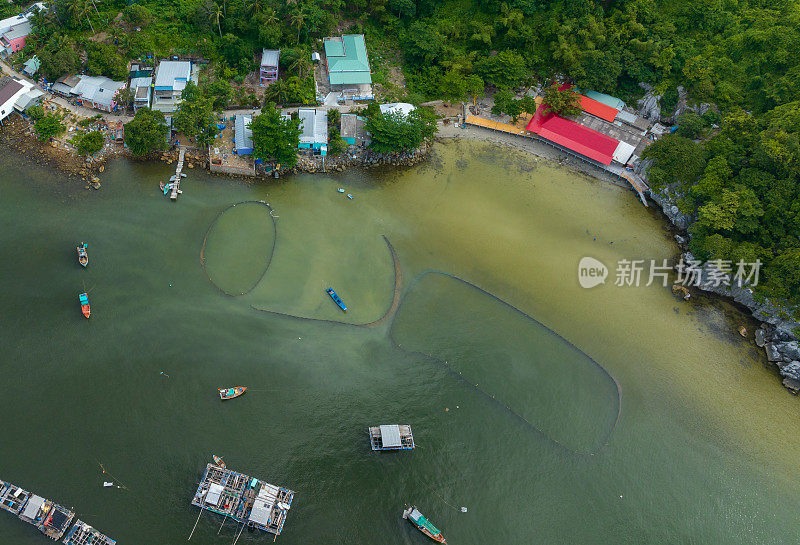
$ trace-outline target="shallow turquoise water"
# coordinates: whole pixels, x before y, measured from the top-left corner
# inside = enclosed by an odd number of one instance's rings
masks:
[[[298,491],[280,543],[427,543],[400,515],[404,502],[415,502],[454,544],[519,543],[791,543],[798,530],[798,406],[719,311],[684,306],[662,288],[580,290],[574,275],[579,258],[588,254],[611,263],[620,257],[669,257],[675,251],[658,220],[628,193],[487,145],[451,144],[437,148],[437,158],[421,168],[386,174],[299,177],[268,184],[244,184],[190,171],[177,204],[159,197],[158,181],[169,176],[170,166],[115,163],[104,174],[102,191],[91,192],[7,154],[0,161],[0,253],[2,319],[0,476],[76,509],[78,515],[122,543],[178,543],[186,541],[198,512],[188,503],[211,453],[225,456],[228,466]],[[247,296],[226,297],[207,279],[200,264],[200,249],[211,222],[230,204],[249,200],[268,201],[278,216],[273,261],[261,282]],[[213,256],[215,272],[235,289],[258,275],[268,231],[262,213],[253,217],[233,216],[225,234],[234,251]],[[433,359],[393,345],[391,320],[370,329],[331,322],[366,323],[381,317],[392,302],[393,263],[382,235],[394,245],[401,263],[404,301],[394,326],[401,343],[453,361],[462,372],[478,373],[492,393],[549,433],[539,433]],[[456,274],[521,309],[580,351],[565,357],[567,347],[489,299],[466,300],[455,288],[411,282],[428,268]],[[368,449],[366,426],[396,422],[412,423],[418,447],[413,453],[378,455]],[[554,445],[553,437],[585,449],[603,437],[613,413],[613,388],[583,358],[598,362],[619,383],[621,414],[607,444],[592,457]],[[0,544],[36,544],[47,539],[4,511],[0,515]],[[234,525],[203,515],[191,543],[233,543]],[[216,387],[245,384],[252,390],[234,402],[220,404]],[[99,461],[130,490],[103,489]],[[76,265],[74,245],[89,241],[90,265],[86,271]],[[92,303],[92,320],[81,318],[76,295],[86,287]],[[343,315],[322,290],[333,285],[353,311]],[[567,369],[542,368],[543,354],[559,354]],[[329,321],[309,321],[253,310],[252,306]],[[243,533],[238,543],[266,543],[273,538]],[[341,185],[357,197],[351,202],[334,191]]]

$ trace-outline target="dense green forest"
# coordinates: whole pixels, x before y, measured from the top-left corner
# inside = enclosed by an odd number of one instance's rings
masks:
[[[44,73],[52,77],[77,68],[82,62],[77,51],[86,51],[88,70],[118,78],[127,60],[145,55],[194,54],[211,62],[210,78],[238,83],[254,68],[260,48],[281,48],[282,80],[266,99],[281,102],[314,100],[309,53],[320,48],[321,37],[344,32],[365,32],[375,82],[384,85],[397,98],[417,103],[431,98],[461,99],[481,87],[502,92],[565,77],[581,88],[611,93],[631,103],[643,93],[637,83],[648,82],[662,96],[662,111],[669,115],[676,105],[678,84],[687,88],[690,104],[711,103],[714,107],[701,118],[690,113],[679,120],[680,130],[652,145],[646,156],[655,161],[649,173],[653,187],[677,184],[683,210],[698,214],[691,228],[693,250],[703,258],[763,260],[762,292],[800,301],[800,101],[793,100],[800,81],[800,4],[790,0],[507,0],[147,0],[135,1],[89,0],[53,0],[50,12],[35,21],[36,33],[24,53],[41,52]],[[389,70],[402,70],[406,86],[390,81]],[[19,11],[15,5],[4,5],[5,13]]]

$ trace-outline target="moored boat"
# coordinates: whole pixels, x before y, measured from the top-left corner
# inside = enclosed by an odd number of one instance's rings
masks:
[[[341,299],[335,291],[330,287],[325,290],[333,300],[342,310],[346,312],[347,308]]]
[[[226,465],[223,459],[220,457],[216,455],[212,455],[215,465],[221,468],[226,469]]]
[[[440,530],[439,530],[425,517],[421,513],[415,506],[411,506],[403,511],[403,518],[409,520],[423,533],[433,540],[439,543],[446,544],[446,541]]]
[[[81,245],[77,246],[78,260],[80,265],[87,268],[88,263],[87,244],[84,242],[82,242]]]
[[[79,301],[81,305],[81,311],[87,320],[90,316],[91,312],[87,293],[83,293],[79,294]]]
[[[221,400],[225,400],[232,399],[238,397],[242,395],[247,391],[247,387],[239,386],[240,387],[223,388],[219,389],[219,393]]]

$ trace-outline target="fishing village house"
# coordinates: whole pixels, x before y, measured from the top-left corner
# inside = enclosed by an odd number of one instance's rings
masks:
[[[30,6],[23,12],[15,16],[0,20],[0,58],[7,57],[12,54],[19,51],[24,47],[27,36],[31,34],[32,30],[30,20],[34,14],[41,10],[46,10],[44,3],[39,2]]]
[[[240,155],[249,155],[253,153],[253,148],[252,131],[250,127],[253,118],[251,115],[243,114],[235,115],[234,138],[234,148],[233,153]]]
[[[88,107],[107,112],[115,111],[117,105],[116,98],[119,90],[125,87],[125,82],[117,82],[102,76],[97,77],[84,75],[80,76],[78,84],[73,87],[72,94],[76,96],[76,100],[84,107]]]
[[[113,112],[117,106],[116,96],[125,85],[125,82],[117,82],[102,76],[74,75],[67,75],[60,78],[52,85],[51,91],[68,99],[73,100],[80,105],[88,108],[92,108],[107,112]]]
[[[23,74],[31,78],[35,76],[41,65],[41,60],[35,55],[23,63]]]
[[[323,39],[324,50],[326,58],[326,64],[330,85],[332,92],[339,93],[337,101],[354,100],[373,100],[371,72],[365,41],[363,34],[352,34],[339,37],[327,37]]]
[[[135,64],[131,66],[129,89],[133,97],[134,112],[144,107],[149,107],[152,94],[152,76],[153,68],[147,66]]]
[[[347,144],[362,147],[368,144],[368,136],[365,128],[366,118],[350,113],[342,113],[340,123],[340,136]]]
[[[27,36],[31,34],[32,30],[32,25],[28,20],[11,27],[0,36],[0,57],[7,57],[23,48],[25,44]]]
[[[264,86],[276,82],[278,77],[280,50],[273,50],[263,49],[260,67],[260,85]]]
[[[298,116],[300,120],[300,128],[302,132],[299,138],[299,149],[309,150],[312,154],[327,155],[328,132],[327,119],[327,111],[308,108],[300,108],[298,111]]]
[[[44,93],[40,90],[35,88],[31,83],[7,76],[0,78],[0,124],[14,111],[23,112],[33,105],[39,102]]]
[[[156,69],[155,73],[154,92],[152,98],[152,109],[161,111],[166,114],[171,114],[175,112],[181,100],[181,95],[188,82],[192,80],[192,63],[189,61],[162,61]]]

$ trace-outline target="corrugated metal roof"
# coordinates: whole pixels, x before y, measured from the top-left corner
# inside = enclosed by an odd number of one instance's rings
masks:
[[[252,131],[248,126],[252,121],[252,115],[247,115],[239,114],[235,116],[235,130],[236,148],[239,150],[253,150]]]
[[[27,503],[25,508],[20,516],[33,520],[36,516],[39,510],[43,504],[46,500],[38,495],[33,495]]]
[[[262,54],[261,62],[260,66],[272,66],[277,67],[279,63],[280,50],[275,50],[263,49]]]
[[[41,62],[38,56],[34,56],[24,62],[24,71],[27,73],[34,74],[40,68]]]
[[[620,141],[618,145],[613,154],[613,160],[619,163],[626,165],[635,150],[635,146],[622,141]]]
[[[184,88],[187,81],[191,81],[191,62],[187,61],[162,61],[156,69],[155,86],[157,90],[171,89],[176,90]]]
[[[324,45],[331,84],[357,84],[372,83],[366,46],[363,33],[355,35],[344,35],[340,38],[324,38]]]
[[[616,119],[628,124],[633,125],[637,122],[638,116],[629,112],[621,111],[617,113]]]
[[[551,113],[544,114],[545,105],[540,105],[525,129],[566,148],[606,165],[611,163],[614,153],[618,146],[619,141],[606,135],[567,119],[562,118]]]
[[[25,22],[27,19],[24,15],[20,14],[15,16],[0,20],[0,34],[5,33],[9,29],[15,25]]]
[[[25,87],[19,82],[9,77],[4,78],[0,79],[0,106],[4,105],[4,104]]]
[[[25,22],[19,24],[12,27],[7,31],[3,33],[3,37],[10,41],[24,37],[29,35],[32,31],[32,26],[30,22],[26,20]]]
[[[214,506],[218,506],[220,499],[222,493],[224,489],[224,487],[218,484],[214,483],[210,485],[205,498],[205,502]]]
[[[301,122],[300,127],[302,131],[299,142],[306,144],[327,144],[327,112],[318,110],[302,108],[298,110],[298,116]]]
[[[580,104],[581,109],[590,114],[610,122],[613,122],[619,110],[582,94],[579,94]],[[574,88],[571,84],[564,84],[559,87],[559,90],[566,90]]]
[[[382,447],[398,447],[402,446],[399,425],[380,425],[381,435]]]
[[[625,106],[625,102],[620,99],[607,94],[594,91],[587,91],[583,94],[589,98],[607,105],[618,110],[622,110]]]
[[[415,109],[415,106],[409,103],[388,103],[386,104],[382,104],[379,106],[381,113],[385,113],[390,112],[403,114],[401,115],[406,116]]]
[[[44,92],[38,89],[33,88],[21,96],[17,99],[14,107],[18,110],[23,111],[27,110],[30,106],[38,102],[41,97],[44,96]]]

